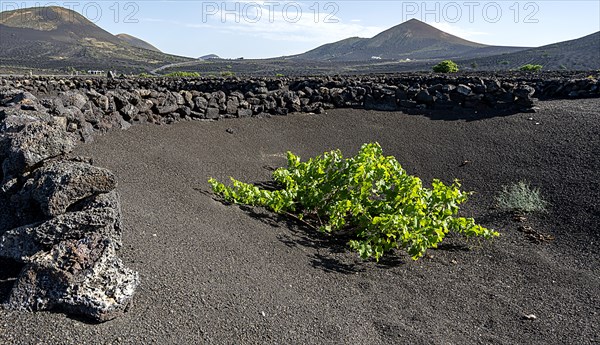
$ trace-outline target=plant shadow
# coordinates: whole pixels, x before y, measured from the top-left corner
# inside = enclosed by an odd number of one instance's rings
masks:
[[[377,267],[384,269],[389,269],[397,267],[406,264],[406,262],[401,256],[396,254],[397,255],[384,255],[384,256],[380,258],[379,262],[377,262]]]
[[[459,243],[441,242],[436,249],[441,251],[450,252],[467,252],[471,251],[471,249],[468,245],[461,243]]]
[[[321,254],[317,253],[312,256],[311,265],[314,268],[320,269],[326,272],[334,273],[347,274],[354,274],[365,271],[365,268],[355,263],[345,263],[338,259]]]
[[[327,272],[332,272],[344,274],[353,274],[364,271],[368,265],[383,269],[390,269],[406,264],[406,257],[398,253],[389,253],[381,257],[377,263],[375,260],[349,259],[349,251],[348,242],[354,238],[351,233],[338,234],[333,235],[319,231],[302,221],[293,217],[275,213],[260,207],[236,204],[239,208],[253,218],[273,228],[285,228],[289,230],[277,235],[278,240],[288,247],[293,248],[301,247],[313,249],[317,252],[311,255],[311,266]],[[448,252],[467,252],[471,250],[469,245],[455,241],[445,242],[439,244],[436,250]],[[510,221],[510,214],[503,212],[493,212],[479,218],[482,223],[494,223]],[[199,192],[210,197],[214,200],[225,205],[235,205],[209,191],[198,188],[193,188]],[[254,183],[257,187],[273,191],[279,187],[274,181]]]
[[[261,208],[242,205],[238,205],[241,209],[254,219],[258,220],[274,228],[280,228],[285,227],[288,231],[277,236],[280,241],[285,245],[291,248],[303,247],[313,249],[318,252],[313,254],[311,260],[311,266],[329,272],[333,272],[345,274],[352,274],[363,271],[365,268],[354,262],[349,263],[342,259],[348,258],[344,254],[348,253],[349,249],[347,244],[349,240],[353,238],[350,234],[344,234],[332,235],[318,231],[299,220],[283,215],[277,214]]]

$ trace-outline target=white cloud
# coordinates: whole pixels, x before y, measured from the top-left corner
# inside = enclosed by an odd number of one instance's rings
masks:
[[[371,37],[386,29],[378,26],[367,26],[359,24],[360,20],[352,20],[348,22],[330,13],[317,12],[305,6],[299,8],[300,3],[293,3],[294,5],[286,8],[281,6],[277,7],[272,6],[264,7],[255,5],[270,2],[252,1],[245,0],[240,3],[250,3],[248,7],[240,6],[240,10],[237,14],[233,11],[234,7],[229,7],[225,10],[220,10],[207,18],[209,23],[199,24],[183,24],[188,27],[206,27],[207,24],[224,32],[249,35],[269,40],[282,41],[311,42],[317,44],[324,44],[354,36]]]
[[[339,16],[333,15],[331,11],[321,7],[321,12],[314,10],[313,3],[295,2],[260,1],[241,0],[235,3],[229,2],[224,8],[221,3],[213,2],[218,6],[210,8],[210,13],[202,12],[202,16],[184,18],[164,21],[163,25],[167,24],[173,27],[178,27],[190,37],[202,37],[203,44],[220,44],[213,49],[222,49],[219,55],[226,56],[236,56],[249,47],[262,47],[256,52],[243,54],[267,57],[300,53],[324,44],[330,43],[351,37],[372,37],[388,28],[374,25],[366,25],[357,20],[345,20]],[[235,45],[227,44],[230,37],[238,37],[240,41]],[[186,54],[195,56],[199,54],[186,52]],[[294,4],[284,9],[285,4]],[[146,18],[149,23],[155,19]],[[275,2],[279,7],[272,7]],[[301,7],[301,14],[296,11]]]

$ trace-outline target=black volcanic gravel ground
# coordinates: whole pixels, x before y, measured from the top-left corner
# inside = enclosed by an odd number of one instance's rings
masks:
[[[121,256],[127,265],[139,271],[142,281],[133,306],[124,317],[102,324],[90,324],[55,313],[25,313],[0,310],[0,344],[477,344],[589,344],[600,343],[600,99],[542,102],[538,113],[479,119],[439,120],[435,117],[355,110],[334,110],[325,115],[296,115],[266,119],[243,119],[212,122],[188,122],[167,126],[144,125],[96,138],[96,142],[78,147],[77,154],[92,156],[97,165],[111,169],[118,176],[126,229]],[[345,250],[344,244],[315,234],[297,224],[280,221],[268,213],[224,205],[209,195],[207,180],[210,176],[225,180],[229,175],[252,183],[270,180],[269,168],[285,165],[284,152],[289,149],[305,158],[339,147],[348,155],[355,154],[362,143],[378,140],[387,155],[394,155],[407,170],[429,183],[434,176],[448,182],[455,178],[462,179],[464,189],[477,192],[463,208],[463,213],[503,233],[493,243],[470,242],[459,236],[450,236],[442,247],[416,263],[400,252],[379,263],[361,261],[356,254]],[[552,205],[548,214],[528,216],[524,224],[493,208],[493,197],[502,185],[524,179],[533,182]],[[532,243],[519,228],[524,225],[557,239],[547,243]],[[533,313],[534,321],[523,317]]]

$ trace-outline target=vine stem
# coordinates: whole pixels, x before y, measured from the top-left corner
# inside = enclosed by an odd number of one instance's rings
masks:
[[[284,214],[300,222],[313,229],[314,230],[318,231],[319,229],[313,225],[307,222],[302,219],[301,219],[297,216],[289,212],[285,211]]]

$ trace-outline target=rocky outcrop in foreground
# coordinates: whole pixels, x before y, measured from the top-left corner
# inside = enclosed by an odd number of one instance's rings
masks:
[[[417,75],[413,76],[240,79],[63,79],[50,77],[0,79],[0,260],[8,260],[23,267],[3,307],[18,310],[60,310],[102,321],[113,319],[126,310],[139,283],[138,274],[125,266],[117,254],[121,244],[122,227],[121,209],[115,176],[109,171],[94,166],[88,159],[69,156],[77,142],[92,140],[93,133],[126,128],[137,123],[165,124],[183,120],[282,115],[295,112],[322,113],[331,108],[360,107],[367,109],[424,111],[441,110],[446,112],[490,110],[505,112],[532,111],[538,98],[561,98],[600,97],[600,83],[594,78],[561,78],[543,79],[488,76],[458,77]]]
[[[96,167],[87,160],[68,156],[78,141],[92,131],[64,116],[55,116],[45,104],[30,93],[13,90],[0,92],[0,103],[6,107],[0,109],[0,162],[2,160],[0,202],[3,211],[0,217],[0,258],[22,265],[21,271],[3,307],[18,310],[59,310],[88,317],[97,321],[105,321],[115,318],[127,308],[139,283],[138,274],[126,267],[116,254],[122,243],[121,209],[115,176],[108,170]],[[76,95],[63,95],[63,99],[70,96],[76,103]]]

